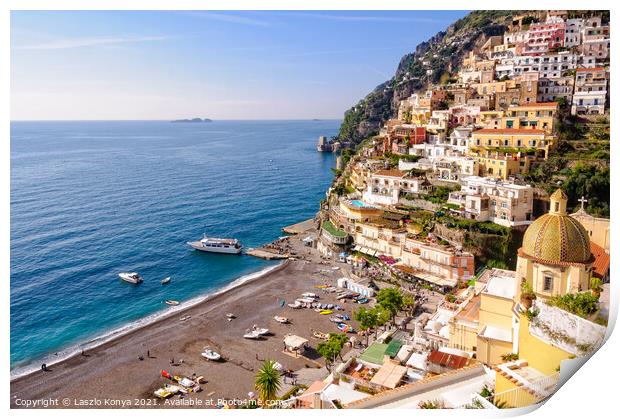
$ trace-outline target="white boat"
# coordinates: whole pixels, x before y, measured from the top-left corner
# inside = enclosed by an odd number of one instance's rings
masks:
[[[205,349],[201,354],[203,357],[212,361],[217,361],[221,359],[221,355],[218,353],[210,349]]]
[[[227,313],[226,316],[229,320],[231,320],[237,317],[232,313]]]
[[[280,323],[285,324],[289,322],[288,318],[281,316],[274,316],[274,320]]]
[[[171,279],[171,277],[168,277],[164,278],[161,282],[162,286],[163,285],[170,283]]]
[[[205,234],[201,240],[192,242],[187,242],[188,245],[197,250],[216,253],[239,254],[242,249],[242,245],[237,239],[227,238],[221,238],[207,237]]]
[[[254,325],[252,329],[253,331],[257,333],[261,336],[266,335],[269,333],[269,329],[265,328],[260,328],[256,325]]]
[[[316,294],[311,292],[306,292],[302,294],[301,294],[303,297],[317,299],[320,297]]]
[[[261,336],[257,331],[253,330],[248,330],[243,336],[244,338],[249,339],[260,339],[261,337]]]
[[[173,300],[165,300],[164,303],[171,306],[175,306],[180,304],[179,301]]]
[[[130,272],[126,273],[119,273],[119,277],[123,280],[130,283],[134,284],[138,284],[142,282],[143,280],[141,276],[138,273],[134,272]]]

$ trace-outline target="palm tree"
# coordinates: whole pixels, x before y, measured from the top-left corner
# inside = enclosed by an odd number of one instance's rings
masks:
[[[280,372],[275,367],[274,361],[266,360],[256,375],[255,380],[255,388],[257,391],[261,402],[264,407],[269,407],[268,402],[277,399],[276,393],[280,390]]]

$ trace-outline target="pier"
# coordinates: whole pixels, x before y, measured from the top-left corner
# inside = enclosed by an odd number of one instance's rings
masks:
[[[315,220],[316,219],[312,218],[289,226],[287,226],[282,228],[282,231],[288,234],[292,234],[294,235],[303,233],[315,228]]]

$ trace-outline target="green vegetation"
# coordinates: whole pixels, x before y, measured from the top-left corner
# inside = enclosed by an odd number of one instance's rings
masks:
[[[348,340],[347,334],[330,333],[327,341],[321,342],[317,345],[317,351],[325,360],[326,364],[326,368],[331,371],[331,367],[335,362],[337,358],[341,356],[341,352],[345,344]]]
[[[332,224],[330,220],[326,220],[322,225],[322,228],[332,235],[332,236],[342,238],[347,236],[347,232],[338,229]]]
[[[270,402],[271,402],[277,399],[277,393],[280,388],[280,372],[275,367],[274,361],[266,360],[262,365],[255,377],[255,388],[258,393],[259,399],[264,407],[269,408]]]
[[[431,191],[427,194],[422,196],[422,198],[430,202],[437,204],[443,204],[447,202],[450,191],[451,193],[459,188],[455,188],[443,186],[437,186]]]
[[[519,359],[519,355],[515,353],[509,353],[501,355],[501,357],[502,361],[507,362],[515,361]]]
[[[362,306],[359,310],[353,312],[353,316],[359,323],[360,330],[366,332],[366,345],[368,345],[369,333],[368,333],[371,329],[375,329],[378,325],[379,317],[377,310],[373,308],[373,309],[368,310]]]
[[[389,319],[393,322],[397,313],[403,308],[404,304],[403,299],[403,295],[400,289],[396,288],[384,288],[379,291],[376,297],[377,301],[379,307],[389,314]]]
[[[587,318],[598,310],[598,297],[588,292],[580,292],[582,293],[568,294],[560,296],[556,296],[548,300],[549,304],[584,318]]]

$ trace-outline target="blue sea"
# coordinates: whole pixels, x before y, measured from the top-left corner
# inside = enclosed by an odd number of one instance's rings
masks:
[[[173,123],[165,121],[19,122],[11,123],[11,270],[10,331],[12,375],[18,375],[43,362],[50,362],[158,317],[168,308],[162,300],[175,299],[187,304],[277,264],[247,256],[207,254],[191,250],[185,242],[201,238],[203,233],[240,239],[245,247],[255,247],[282,236],[281,227],[313,217],[331,181],[335,157],[330,153],[318,153],[315,148],[319,135],[335,136],[341,121],[216,121],[209,123]],[[138,271],[146,281],[137,287],[120,281],[118,272]],[[163,287],[159,281],[171,275],[171,284]]]

